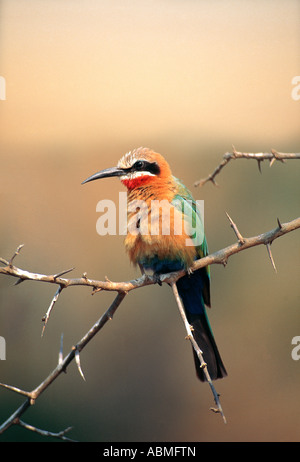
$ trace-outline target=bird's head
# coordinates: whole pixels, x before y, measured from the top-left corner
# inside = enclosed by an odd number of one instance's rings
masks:
[[[140,186],[147,185],[151,183],[155,184],[159,180],[165,181],[169,177],[171,176],[171,171],[169,165],[161,155],[147,148],[141,147],[125,154],[119,161],[116,167],[109,168],[96,173],[85,180],[82,184],[98,179],[115,176],[120,177],[122,183],[130,190],[132,190]]]

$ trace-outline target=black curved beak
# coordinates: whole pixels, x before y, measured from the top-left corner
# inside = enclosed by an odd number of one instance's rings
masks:
[[[80,184],[83,184],[95,180],[108,177],[112,177],[117,176],[117,177],[121,176],[125,174],[124,169],[123,169],[116,167],[111,167],[113,168],[108,168],[96,173],[89,177]]]

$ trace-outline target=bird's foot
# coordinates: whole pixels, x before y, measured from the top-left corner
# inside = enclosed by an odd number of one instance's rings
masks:
[[[187,270],[187,273],[189,276],[193,274],[194,271],[193,270],[190,266]]]
[[[160,278],[160,274],[156,273],[153,273],[153,276],[155,283],[161,286],[162,286],[162,282]]]

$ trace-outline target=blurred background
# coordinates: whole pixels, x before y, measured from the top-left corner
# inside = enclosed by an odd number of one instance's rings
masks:
[[[260,175],[255,161],[233,160],[217,178],[219,189],[210,183],[196,190],[192,183],[213,171],[234,143],[237,150],[248,152],[270,151],[299,152],[300,102],[292,99],[292,78],[300,74],[300,5],[298,0],[275,1],[113,0],[65,0],[46,2],[39,0],[0,0],[0,74],[6,81],[6,99],[0,102],[0,256],[9,259],[19,244],[26,244],[14,264],[30,271],[51,274],[75,266],[69,277],[79,277],[85,272],[94,279],[128,280],[139,276],[123,251],[123,236],[99,236],[96,232],[96,203],[103,198],[118,201],[118,192],[124,189],[116,178],[81,186],[81,181],[97,171],[115,165],[124,153],[142,145],[164,154],[177,176],[191,189],[196,199],[205,200],[205,226],[210,252],[220,249],[236,241],[225,214],[227,210],[244,236],[252,236],[277,227],[276,217],[284,223],[299,216],[299,160],[273,164],[264,161]],[[229,377],[215,383],[228,423],[225,427],[220,417],[208,410],[214,403],[208,386],[199,382],[195,376],[192,351],[169,286],[153,286],[130,292],[113,318],[81,353],[81,365],[87,381],[82,380],[73,362],[65,375],[59,377],[23,417],[23,421],[54,432],[73,425],[70,437],[83,441],[123,442],[230,441],[296,441],[300,439],[300,362],[291,359],[292,337],[300,335],[299,306],[299,234],[298,230],[273,242],[272,249],[278,273],[273,270],[265,248],[260,246],[231,257],[226,268],[212,266],[212,308],[208,314]],[[15,279],[0,276],[0,335],[6,339],[6,361],[0,361],[0,381],[31,391],[56,367],[62,331],[64,335],[64,354],[87,332],[113,300],[115,293],[99,293],[92,297],[89,288],[76,287],[63,291],[41,339],[42,319],[57,288],[48,284],[25,282],[14,288]],[[2,423],[25,399],[0,389],[0,414]],[[1,441],[45,441],[42,437],[14,426],[1,436]]]

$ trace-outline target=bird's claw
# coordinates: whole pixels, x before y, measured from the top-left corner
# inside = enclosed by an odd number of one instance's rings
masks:
[[[153,276],[155,283],[159,285],[160,286],[162,286],[162,282],[160,278],[160,275],[158,273],[154,273]]]
[[[187,269],[187,273],[189,276],[193,274],[194,270],[190,267]]]

